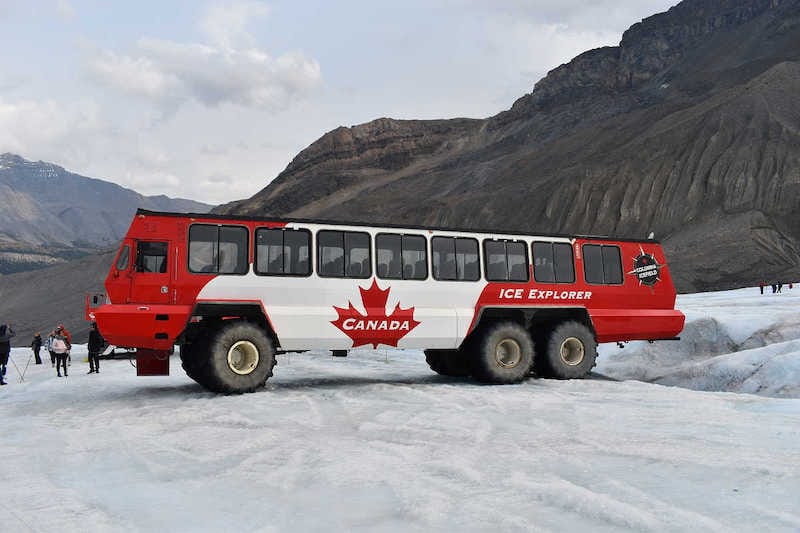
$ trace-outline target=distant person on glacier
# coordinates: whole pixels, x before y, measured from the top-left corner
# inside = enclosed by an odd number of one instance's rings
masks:
[[[56,330],[51,342],[51,349],[56,355],[56,367],[58,377],[61,377],[61,368],[63,367],[65,377],[68,376],[67,367],[67,360],[71,347],[71,343],[65,332],[63,325],[60,325]]]
[[[71,351],[71,347],[72,341],[70,332],[64,327],[63,323],[59,323],[56,331],[58,332],[60,331],[62,335],[66,337],[67,342]],[[71,365],[71,355],[68,349],[67,356],[67,365]]]
[[[103,349],[105,344],[105,341],[98,329],[96,322],[92,322],[89,334],[88,345],[87,347],[88,351],[89,373],[99,373],[99,356]]]
[[[6,375],[7,365],[9,359],[11,347],[10,340],[15,334],[13,330],[9,324],[0,324],[0,385],[5,385],[6,383],[4,377]]]
[[[46,348],[50,354],[51,362],[51,366],[55,368],[56,358],[56,354],[52,348],[52,342],[56,334],[55,330],[51,331],[45,344]]]
[[[38,365],[42,364],[40,354],[40,350],[42,346],[43,342],[40,333],[37,331],[31,343],[31,347],[34,353],[35,359],[35,364]]]

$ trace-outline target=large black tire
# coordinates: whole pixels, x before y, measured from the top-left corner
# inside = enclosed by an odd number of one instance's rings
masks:
[[[459,350],[425,350],[426,361],[432,370],[441,375],[452,377],[465,377],[470,375],[470,366],[468,356]]]
[[[197,377],[193,379],[211,391],[223,393],[247,393],[263,387],[267,379],[272,376],[272,372],[275,365],[275,352],[271,341],[262,329],[255,325],[244,321],[232,321],[221,325],[218,329],[210,334],[210,342],[204,350],[205,354],[191,353],[195,362],[190,366]],[[199,347],[200,343],[194,342]]]
[[[499,322],[490,325],[478,332],[471,355],[471,373],[478,380],[485,383],[507,384],[520,382],[529,374],[534,360],[534,349],[533,342],[529,333],[523,326],[514,322]]]
[[[190,344],[181,344],[180,349],[180,357],[183,369],[190,378],[198,382],[202,377],[200,370],[202,368],[204,361],[202,361],[203,354],[201,352],[203,345],[196,341]]]
[[[548,337],[545,353],[542,358],[546,366],[545,375],[559,379],[579,379],[585,377],[596,364],[597,350],[597,343],[591,330],[583,324],[573,321],[569,321],[558,324]]]

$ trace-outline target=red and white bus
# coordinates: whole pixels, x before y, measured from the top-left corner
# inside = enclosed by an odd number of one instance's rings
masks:
[[[516,383],[533,374],[564,379],[584,377],[595,364],[597,342],[674,339],[683,328],[684,315],[674,308],[676,294],[662,248],[655,240],[614,239],[602,237],[542,235],[406,226],[155,212],[138,209],[107,278],[105,303],[86,310],[110,344],[136,348],[139,375],[168,374],[168,357],[177,343],[185,372],[208,390],[230,393],[249,392],[263,386],[273,371],[276,353],[322,349],[341,355],[358,346],[423,349],[431,369],[446,376],[470,376],[487,383]]]

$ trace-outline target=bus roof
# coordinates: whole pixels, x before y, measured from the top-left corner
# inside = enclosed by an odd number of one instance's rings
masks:
[[[644,238],[638,239],[596,235],[563,234],[551,233],[511,231],[498,229],[481,229],[458,227],[446,227],[406,224],[357,222],[341,220],[295,218],[243,215],[228,215],[208,213],[193,213],[161,212],[138,208],[135,215],[172,217],[181,218],[192,218],[213,219],[229,221],[242,221],[292,223],[347,226],[379,228],[425,230],[455,232],[463,232],[485,234],[500,234],[530,237],[540,236],[572,239],[577,238],[589,240],[607,240],[625,242],[636,242],[660,244],[659,240]]]

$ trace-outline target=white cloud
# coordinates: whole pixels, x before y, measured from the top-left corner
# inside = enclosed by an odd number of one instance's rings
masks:
[[[36,148],[41,157],[56,162],[63,161],[66,156],[71,159],[84,160],[89,157],[90,147],[84,143],[85,139],[108,139],[112,135],[100,117],[100,110],[95,104],[85,102],[62,105],[52,100],[38,101],[26,100],[15,102],[8,102],[0,98],[0,151],[17,153],[23,155],[29,154],[32,147]]]
[[[90,72],[97,81],[116,90],[143,97],[162,107],[170,107],[188,100],[194,100],[210,107],[218,106],[226,103],[277,111],[288,107],[295,99],[303,97],[321,81],[321,71],[319,63],[300,52],[290,52],[274,58],[264,51],[256,48],[236,49],[193,43],[184,43],[152,38],[143,38],[138,41],[135,54],[122,55],[109,51],[101,51],[91,59],[88,66]]]
[[[173,92],[180,82],[176,76],[165,73],[158,63],[147,57],[138,57],[122,56],[110,51],[103,51],[91,60],[88,68],[96,78],[110,87],[120,91],[157,100],[164,100]]]
[[[270,7],[263,3],[255,1],[241,1],[212,5],[207,8],[198,25],[203,32],[210,38],[212,43],[222,48],[233,48],[238,45],[252,46],[253,38],[247,30],[249,23],[255,19],[269,15]]]
[[[60,17],[64,20],[70,20],[74,18],[75,14],[75,9],[72,5],[68,0],[58,0],[56,4],[56,11],[59,17]]]

